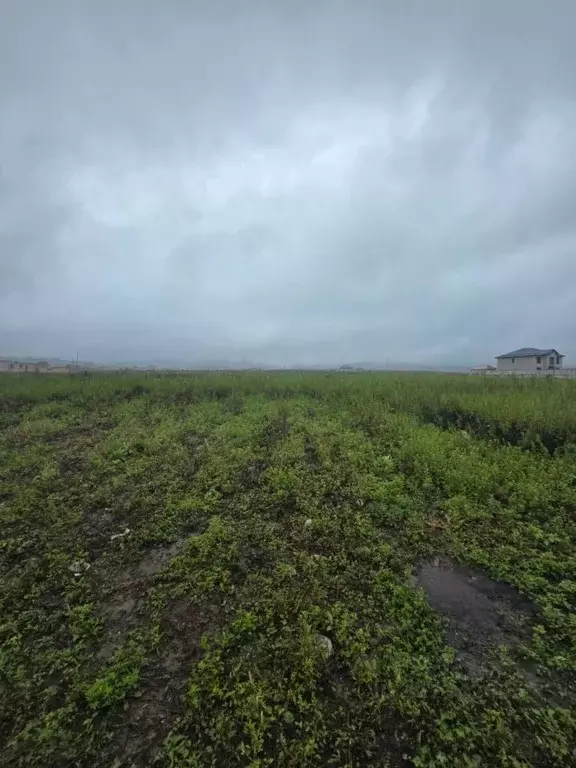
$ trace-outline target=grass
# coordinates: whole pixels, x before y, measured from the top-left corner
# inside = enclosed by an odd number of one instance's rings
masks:
[[[2,765],[11,766],[348,766],[576,766],[576,517],[576,386],[570,381],[518,381],[424,374],[201,373],[192,375],[131,374],[58,377],[6,375],[0,378],[0,660]],[[491,579],[495,597],[501,583],[512,586],[518,598],[504,603],[514,623],[485,608],[481,616],[449,601],[437,605],[419,578],[423,564],[433,571],[437,564],[475,578]]]

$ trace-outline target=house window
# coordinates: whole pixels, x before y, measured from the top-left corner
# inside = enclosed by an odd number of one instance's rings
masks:
[[[561,364],[561,360],[560,356],[557,356],[556,359],[556,364],[559,366]]]
[[[536,361],[539,366],[541,363],[541,356],[538,356]]]
[[[549,367],[554,367],[554,359],[555,359],[552,355],[549,359]]]
[[[515,364],[515,359],[513,356],[512,360],[512,364]]]

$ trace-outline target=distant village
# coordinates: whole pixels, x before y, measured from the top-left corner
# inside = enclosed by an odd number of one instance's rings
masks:
[[[88,363],[69,363],[62,361],[52,361],[28,359],[22,360],[4,358],[0,358],[0,372],[15,373],[60,374],[65,374],[80,373],[130,370],[141,371],[152,371],[156,370],[156,366],[127,366],[99,365]]]
[[[576,378],[576,368],[567,367],[563,364],[565,356],[553,348],[542,349],[533,347],[524,347],[496,356],[496,365],[482,364],[468,368],[461,366],[444,367],[427,365],[389,364],[383,365],[375,364],[357,365],[345,364],[332,366],[310,365],[274,366],[258,365],[246,362],[225,364],[205,361],[205,364],[197,363],[182,367],[175,365],[145,365],[99,364],[81,361],[71,362],[59,359],[12,358],[0,357],[0,373],[69,374],[80,374],[131,371],[150,372],[159,371],[186,372],[196,370],[230,372],[242,370],[250,371],[267,370],[337,370],[341,372],[380,371],[421,371],[471,374],[486,376],[503,375],[538,376],[554,376],[560,378]]]
[[[16,360],[0,359],[0,371],[7,372],[22,373],[26,372],[41,373],[70,373],[80,368],[74,364],[59,364],[53,365],[46,361],[28,361],[24,362]]]

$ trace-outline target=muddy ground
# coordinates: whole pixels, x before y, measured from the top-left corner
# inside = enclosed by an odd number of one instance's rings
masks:
[[[447,642],[456,650],[456,659],[471,675],[482,675],[493,651],[500,645],[515,650],[530,640],[530,622],[535,614],[535,608],[510,585],[494,581],[484,575],[453,563],[446,559],[436,558],[432,561],[423,564],[418,568],[415,578],[415,584],[423,589],[431,606],[445,618]]]

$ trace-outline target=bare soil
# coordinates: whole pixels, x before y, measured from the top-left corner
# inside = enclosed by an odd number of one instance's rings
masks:
[[[161,647],[150,658],[143,670],[138,690],[126,700],[121,718],[105,755],[105,760],[116,766],[115,760],[122,760],[122,765],[138,768],[150,765],[156,760],[166,737],[183,710],[182,701],[191,667],[201,656],[200,640],[203,634],[217,631],[221,622],[221,609],[216,603],[199,606],[184,599],[170,601],[164,606],[160,620],[162,635]],[[155,576],[169,565],[171,559],[182,551],[186,540],[180,540],[169,545],[159,545],[148,550],[145,555],[128,570],[120,572],[114,580],[114,594],[100,606],[109,640],[103,646],[99,658],[110,658],[129,630],[144,626],[148,623],[147,596]]]

